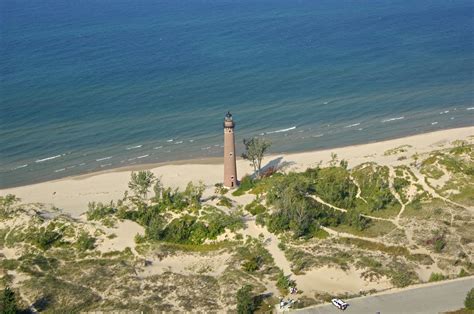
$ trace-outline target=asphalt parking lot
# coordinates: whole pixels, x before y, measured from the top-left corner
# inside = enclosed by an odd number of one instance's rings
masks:
[[[351,305],[345,311],[341,311],[331,304],[320,305],[294,311],[294,312],[301,313],[329,314],[333,313],[356,314],[401,314],[405,313],[424,314],[443,313],[443,312],[456,310],[462,308],[467,292],[474,287],[474,277],[470,277],[434,284],[430,284],[397,292],[363,297],[348,300],[344,300]]]

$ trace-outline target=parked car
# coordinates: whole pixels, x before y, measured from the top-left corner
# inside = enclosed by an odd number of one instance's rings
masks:
[[[340,299],[336,299],[336,298],[331,300],[332,304],[337,307],[337,308],[341,310],[345,310],[349,305],[349,304]]]

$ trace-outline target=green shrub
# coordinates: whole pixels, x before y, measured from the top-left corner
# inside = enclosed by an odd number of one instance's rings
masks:
[[[461,268],[461,269],[458,276],[460,277],[464,277],[469,276],[469,273],[463,268]]]
[[[223,206],[228,208],[232,208],[232,201],[228,198],[224,196],[221,196],[219,199],[219,201],[217,203],[218,206]]]
[[[97,202],[90,202],[88,205],[88,211],[86,212],[87,220],[100,220],[108,216],[115,214],[117,210],[112,202],[111,203],[107,205],[100,202],[96,203]]]
[[[246,175],[240,181],[238,189],[233,192],[232,195],[235,196],[240,196],[244,194],[248,191],[252,189],[255,185],[255,181],[251,176],[247,175]]]
[[[466,296],[464,303],[465,307],[470,310],[473,310],[474,308],[474,288],[470,290]]]
[[[250,285],[246,285],[242,287],[237,291],[237,313],[240,314],[252,314],[255,310],[255,301],[253,296],[252,295],[252,286]]]
[[[88,250],[92,250],[95,248],[95,244],[96,240],[94,237],[88,236],[90,235],[86,232],[82,232],[78,238],[76,244],[79,250],[84,251]]]
[[[18,311],[15,294],[9,287],[5,287],[2,294],[0,302],[0,312],[4,314],[14,314],[18,313]]]
[[[62,233],[59,232],[54,230],[50,230],[43,227],[41,227],[38,233],[34,235],[33,242],[33,244],[37,246],[39,248],[44,251],[47,250],[56,244],[59,243],[62,238]]]
[[[439,273],[433,273],[430,275],[429,282],[431,282],[440,281],[446,279],[446,278],[443,274]]]
[[[263,213],[267,210],[266,207],[254,200],[255,201],[253,201],[245,206],[245,210],[246,210],[255,216],[256,215]]]
[[[280,271],[278,275],[276,286],[277,285],[281,292],[287,293],[289,288],[291,287],[295,287],[295,282],[289,278],[289,275],[284,275],[283,271]]]

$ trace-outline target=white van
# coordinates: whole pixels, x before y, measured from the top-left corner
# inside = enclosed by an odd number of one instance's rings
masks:
[[[333,305],[337,307],[337,308],[341,310],[344,310],[350,305],[340,299],[332,299],[331,301]]]

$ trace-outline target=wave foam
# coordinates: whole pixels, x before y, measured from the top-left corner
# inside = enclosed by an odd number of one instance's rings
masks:
[[[46,157],[48,158],[39,159],[34,162],[39,163],[46,161],[58,158],[64,155],[54,155],[56,156]]]
[[[125,149],[130,150],[140,148],[144,145],[137,145],[135,146],[128,147]]]
[[[62,168],[54,171],[55,173],[65,171],[66,169],[67,168]]]
[[[466,108],[466,110],[474,110],[474,107],[468,107],[470,108]]]
[[[354,124],[353,124],[345,126],[345,128],[351,128],[357,126],[361,125],[359,124],[361,123],[356,123]]]
[[[432,122],[431,125],[435,125],[439,123],[437,122]]]
[[[296,129],[296,126],[292,126],[292,127],[284,129],[282,129],[274,131],[265,132],[264,134],[270,134],[279,133],[286,132]]]
[[[383,120],[380,122],[384,123],[398,120],[402,120],[406,117],[402,116],[400,117],[392,118]]]
[[[158,146],[153,148],[156,149],[154,150],[160,149],[164,146]]]
[[[148,157],[150,155],[146,154],[148,155],[144,155],[136,157],[136,159],[139,159]]]
[[[96,159],[97,163],[99,161],[108,160],[112,158],[114,156],[109,156],[107,157]]]
[[[29,165],[27,164],[23,164],[25,165],[21,165],[14,168],[11,170],[15,170],[27,167]]]

